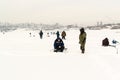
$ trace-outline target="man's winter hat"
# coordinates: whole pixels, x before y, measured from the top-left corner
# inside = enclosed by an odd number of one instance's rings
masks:
[[[80,31],[83,32],[84,30],[84,28],[81,28]]]

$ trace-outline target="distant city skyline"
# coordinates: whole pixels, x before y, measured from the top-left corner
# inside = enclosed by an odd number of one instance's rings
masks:
[[[89,25],[94,25],[98,23],[96,22],[111,23],[115,23],[120,22],[120,4],[119,6],[120,1],[118,0],[0,0],[0,22],[20,23],[30,22],[37,23],[41,23],[50,24],[59,23],[64,25],[68,24],[72,24]]]

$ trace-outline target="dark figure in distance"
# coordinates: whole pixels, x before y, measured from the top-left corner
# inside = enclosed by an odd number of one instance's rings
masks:
[[[106,37],[102,42],[102,46],[109,46],[109,39]]]
[[[61,35],[63,40],[64,38],[65,40],[66,34],[66,32],[64,30]]]
[[[43,34],[42,29],[39,33],[40,37],[41,40],[43,36]]]
[[[31,32],[29,33],[30,35],[31,38]]]
[[[59,31],[57,31],[56,36],[57,34],[57,38],[59,38],[60,34],[59,35]]]

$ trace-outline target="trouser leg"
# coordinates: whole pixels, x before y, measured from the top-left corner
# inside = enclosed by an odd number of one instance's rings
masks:
[[[85,44],[82,44],[80,47],[80,48],[83,54],[85,51]]]

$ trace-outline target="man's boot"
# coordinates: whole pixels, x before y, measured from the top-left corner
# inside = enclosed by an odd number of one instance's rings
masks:
[[[83,55],[85,50],[83,49],[82,49],[82,50]]]

